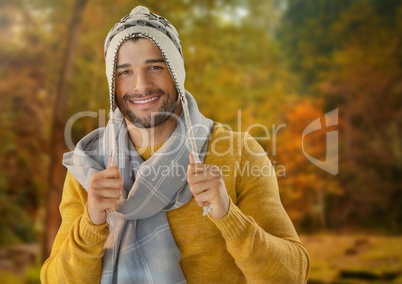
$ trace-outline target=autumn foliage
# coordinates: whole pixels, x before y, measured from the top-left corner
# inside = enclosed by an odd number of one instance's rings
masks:
[[[203,114],[238,131],[248,130],[256,137],[264,136],[262,129],[251,125],[260,124],[270,129],[270,137],[259,141],[276,167],[282,201],[294,223],[301,232],[367,230],[396,233],[402,230],[402,2],[386,0],[364,1],[302,1],[298,0],[276,1],[228,1],[147,1],[149,9],[170,19],[180,32],[187,71],[186,88],[195,96]],[[49,182],[52,143],[50,139],[60,71],[67,43],[68,26],[73,16],[73,1],[25,1],[19,0],[0,3],[0,199],[0,246],[24,242],[39,242],[45,230],[43,225]],[[108,95],[103,58],[103,41],[110,27],[139,2],[120,0],[112,3],[105,1],[88,1],[82,16],[78,41],[74,49],[73,68],[68,85],[68,99],[65,105],[65,121],[79,111],[91,111],[97,113],[108,108]],[[335,176],[318,167],[306,158],[305,153],[325,162],[327,131],[338,131],[338,172]],[[333,110],[338,110],[338,124],[305,135],[302,146],[303,132],[309,124]],[[99,125],[99,117],[88,117],[77,121],[71,130],[74,142]],[[273,140],[272,128],[283,125]]]

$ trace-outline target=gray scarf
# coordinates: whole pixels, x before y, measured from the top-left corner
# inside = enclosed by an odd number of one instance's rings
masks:
[[[204,159],[213,122],[201,114],[192,95],[186,92],[187,105],[192,125],[189,130],[189,123],[185,123],[181,116],[178,120],[177,127],[159,150],[146,161],[142,160],[130,141],[123,116],[117,108],[114,119],[109,122],[106,128],[96,130],[84,137],[77,145],[75,150],[64,155],[63,164],[87,191],[92,174],[98,171],[104,170],[112,151],[111,147],[115,147],[118,163],[123,179],[123,195],[118,211],[108,212],[108,221],[110,228],[110,234],[106,242],[103,263],[102,283],[186,283],[180,264],[181,255],[171,232],[167,217],[166,212],[180,207],[190,201],[192,197],[186,179],[186,172],[189,162],[188,155],[192,150],[189,144],[190,139],[196,146],[201,160]]]

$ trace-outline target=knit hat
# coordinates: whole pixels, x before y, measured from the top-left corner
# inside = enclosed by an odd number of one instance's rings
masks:
[[[182,50],[178,33],[174,26],[164,18],[149,11],[149,9],[143,6],[137,6],[128,15],[124,17],[111,29],[106,38],[105,43],[106,74],[109,86],[110,104],[110,119],[114,120],[114,112],[116,108],[115,89],[115,73],[117,62],[117,57],[119,49],[124,42],[129,39],[135,37],[140,37],[149,39],[158,47],[166,63],[173,80],[179,96],[181,100],[186,124],[192,138],[191,123],[189,116],[184,86],[185,76],[184,60]],[[189,139],[192,150],[196,161],[199,161],[194,140],[195,139]]]
[[[162,17],[151,12],[145,6],[137,6],[132,10],[130,14],[124,17],[117,23],[113,27],[108,34],[105,41],[106,75],[108,80],[112,111],[116,108],[115,95],[115,72],[117,61],[117,53],[122,44],[127,40],[134,37],[142,37],[151,40],[159,49],[167,65],[174,82],[177,90],[180,96],[184,96],[184,86],[185,76],[184,61],[179,36],[174,26]]]

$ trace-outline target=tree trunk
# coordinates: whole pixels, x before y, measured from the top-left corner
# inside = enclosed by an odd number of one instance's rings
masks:
[[[58,210],[61,199],[63,183],[64,182],[65,170],[62,165],[62,156],[66,149],[64,142],[64,129],[66,117],[66,106],[68,95],[68,88],[72,73],[74,64],[74,56],[78,39],[82,16],[87,0],[76,0],[74,6],[68,32],[67,41],[63,62],[60,72],[59,81],[57,87],[57,94],[53,111],[53,118],[51,140],[49,177],[46,207],[46,211],[45,231],[42,256],[45,260],[50,254],[54,239],[56,235],[61,222],[61,218]]]

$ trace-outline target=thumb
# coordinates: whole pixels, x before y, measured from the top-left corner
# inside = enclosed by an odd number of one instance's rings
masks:
[[[112,155],[109,157],[107,169],[108,168],[115,166],[114,164],[113,166],[113,156]]]
[[[194,164],[195,162],[194,161],[194,157],[192,153],[190,151],[189,156],[189,158],[190,164]]]

